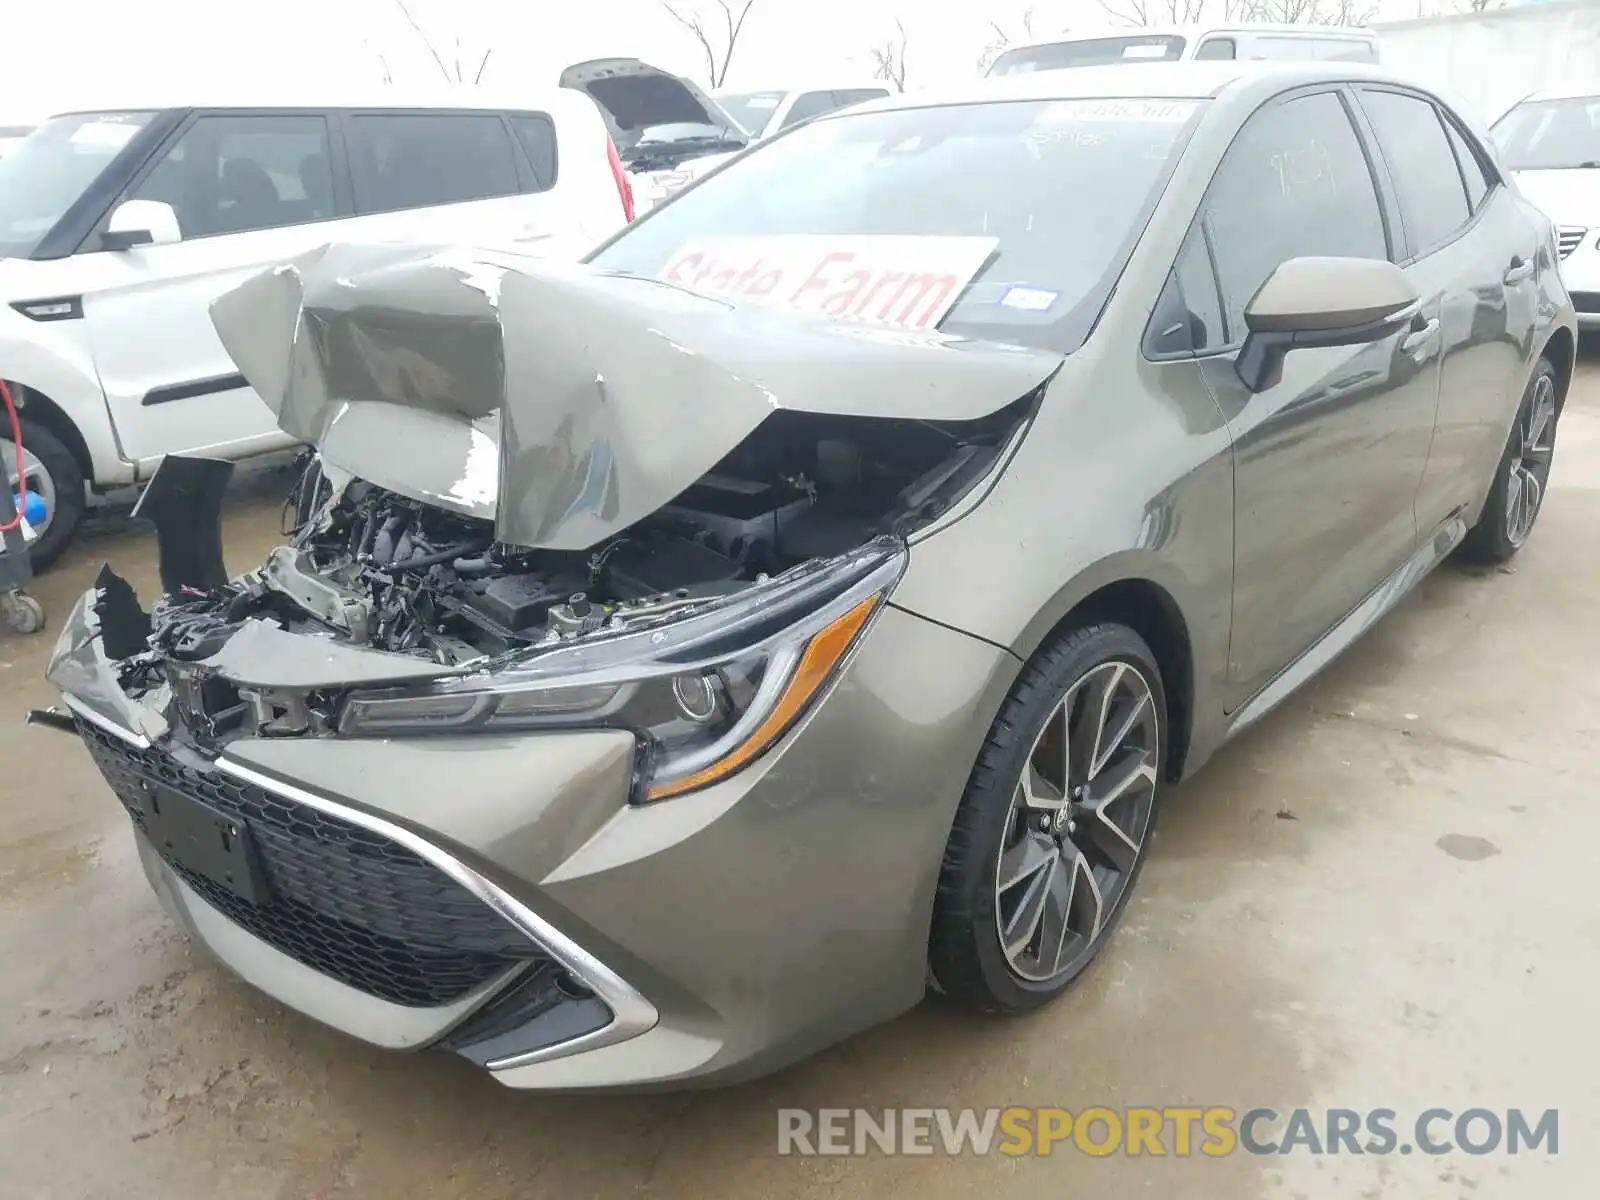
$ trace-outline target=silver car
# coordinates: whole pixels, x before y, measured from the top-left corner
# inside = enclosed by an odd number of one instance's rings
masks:
[[[1427,92],[1358,65],[1198,63],[1050,73],[867,105],[799,126],[713,173],[573,267],[467,247],[333,246],[246,282],[212,310],[223,343],[285,430],[320,450],[296,494],[293,537],[242,578],[224,575],[217,516],[227,465],[169,457],[140,504],[157,526],[164,594],[148,608],[107,568],[70,616],[49,669],[67,709],[40,719],[79,732],[129,816],[149,880],[172,913],[228,967],[286,1004],[380,1047],[454,1050],[518,1088],[659,1087],[724,1082],[768,1071],[914,1006],[929,989],[985,1013],[1024,1013],[1068,988],[1110,939],[1149,852],[1161,795],[1341,652],[1452,552],[1498,562],[1522,547],[1541,508],[1576,342],[1552,228],[1498,168],[1483,133]],[[943,266],[785,289],[777,263],[842,244]],[[748,274],[695,268],[735,243],[758,256]]]

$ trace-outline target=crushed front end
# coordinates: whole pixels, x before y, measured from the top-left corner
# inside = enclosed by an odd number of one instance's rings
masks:
[[[144,870],[169,911],[236,974],[312,1017],[381,1047],[453,1049],[518,1087],[675,1087],[757,1075],[910,1007],[922,994],[926,932],[941,845],[987,720],[1017,667],[1006,651],[897,609],[889,601],[919,534],[967,511],[1023,434],[1051,362],[978,353],[983,395],[962,394],[960,354],[935,339],[876,348],[844,337],[837,383],[802,355],[794,383],[717,363],[736,339],[710,311],[711,333],[668,329],[673,357],[697,345],[694,404],[723,424],[653,443],[627,422],[646,400],[626,389],[661,372],[569,360],[490,406],[482,379],[451,389],[471,369],[508,387],[519,371],[471,365],[439,327],[382,347],[402,320],[339,296],[368,325],[342,331],[309,291],[285,307],[278,278],[236,315],[259,329],[276,308],[288,314],[291,368],[256,344],[234,352],[259,392],[324,438],[294,497],[295,530],[258,568],[230,579],[222,567],[220,511],[228,464],[169,456],[140,502],[157,529],[161,592],[148,606],[107,567],[71,613],[48,669],[76,728],[132,822]],[[659,339],[686,302],[615,297],[613,284],[555,275],[522,301],[544,321],[589,299],[612,311],[590,350],[616,355],[617,322]],[[926,377],[933,410],[924,416],[798,410],[774,402],[805,384],[837,405],[865,378]],[[363,360],[343,386],[328,386],[355,346]],[[399,280],[413,303],[437,265]],[[442,435],[431,455],[412,444],[424,427]],[[669,388],[655,399],[688,411]],[[380,255],[379,285],[396,283]]]

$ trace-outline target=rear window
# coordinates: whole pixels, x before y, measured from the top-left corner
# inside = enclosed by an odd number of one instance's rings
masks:
[[[1071,40],[1043,45],[1018,47],[1000,55],[989,70],[988,75],[998,76],[1130,62],[1171,61],[1181,58],[1186,42],[1181,36],[1144,35]]]
[[[548,190],[554,186],[557,178],[557,157],[555,128],[550,118],[543,113],[513,113],[510,118],[513,129],[530,163],[537,191]]]
[[[409,209],[513,195],[519,192],[515,149],[504,121],[495,113],[420,113],[412,114],[361,114],[349,118],[349,150],[357,210],[369,213]]]
[[[809,235],[995,238],[998,244],[940,323],[943,330],[1058,349],[1072,349],[1086,337],[1160,193],[1168,173],[1205,106],[1194,100],[1137,99],[1000,102],[885,112],[848,112],[825,118],[759,147],[637,223],[591,258],[596,266],[653,278],[691,241],[718,237],[779,239]]]
[[[783,90],[741,93],[717,94],[715,98],[721,108],[725,111],[752,137],[757,137],[766,131],[786,94]]]

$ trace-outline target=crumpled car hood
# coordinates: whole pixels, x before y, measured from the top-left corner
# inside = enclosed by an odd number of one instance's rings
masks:
[[[699,479],[778,408],[820,413],[957,421],[983,417],[1032,392],[1060,366],[1060,354],[936,334],[827,323],[706,298],[665,283],[497,250],[335,243],[254,276],[213,303],[212,322],[237,366],[291,436],[316,445],[331,466],[413,498],[495,521],[497,536],[506,543],[559,550],[585,550],[657,510]]]

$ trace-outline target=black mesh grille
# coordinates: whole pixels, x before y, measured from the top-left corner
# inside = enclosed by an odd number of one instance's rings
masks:
[[[437,867],[382,835],[219,773],[190,768],[159,748],[140,749],[81,721],[79,728],[100,769],[137,824],[144,823],[139,794],[145,783],[161,783],[245,821],[258,849],[270,899],[258,906],[169,859],[169,865],[204,899],[246,930],[311,968],[387,1001],[411,1007],[439,1006],[455,1001],[517,962],[547,960],[538,947]]]
[[[1580,313],[1593,314],[1600,313],[1600,293],[1575,291],[1570,293],[1576,311]]]

